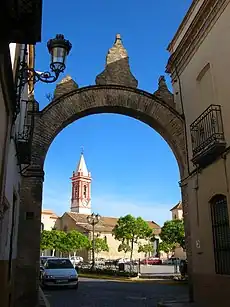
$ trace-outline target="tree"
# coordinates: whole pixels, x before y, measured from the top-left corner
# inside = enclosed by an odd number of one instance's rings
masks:
[[[109,247],[106,241],[102,238],[95,238],[95,253],[98,254],[103,251],[109,252]],[[90,250],[92,250],[93,246],[93,239],[90,243]]]
[[[167,221],[163,224],[165,225],[162,227],[160,236],[163,242],[164,242],[169,245],[174,245],[178,244],[183,248],[185,249],[185,238],[184,225],[184,221],[182,220],[176,219],[174,220]]]
[[[70,246],[68,244],[67,237],[67,233],[63,231],[56,230],[52,230],[54,233],[54,244],[55,250],[57,250],[61,253],[61,257],[63,253],[68,253],[69,251]]]
[[[167,255],[168,258],[168,254],[174,250],[175,246],[175,244],[165,243],[167,242],[163,241],[161,242],[160,242],[158,246],[158,250],[157,252],[159,253],[161,251],[165,252]]]
[[[43,251],[48,250],[53,248],[51,235],[50,232],[51,231],[44,230],[41,232],[40,245],[40,249]]]
[[[131,251],[131,249],[129,245],[125,243],[121,243],[118,247],[118,252],[120,252],[124,251],[124,252],[126,256],[126,253]]]
[[[144,221],[140,216],[136,218],[131,215],[126,215],[126,216],[119,218],[119,219],[116,226],[115,226],[113,230],[113,234],[115,237],[115,239],[121,241],[123,245],[124,244],[129,245],[130,249],[130,260],[132,260],[134,245],[136,243],[138,243],[138,240],[143,239],[149,239],[152,235],[152,230],[148,224],[148,223]]]
[[[69,253],[73,252],[75,257],[75,253],[85,248],[88,248],[90,243],[88,237],[81,233],[75,230],[71,230],[73,231],[68,232],[66,236],[66,244],[68,248],[68,253]]]
[[[143,252],[145,255],[146,258],[150,253],[153,253],[153,244],[149,242],[149,243],[141,245],[139,245],[138,252],[138,253]]]

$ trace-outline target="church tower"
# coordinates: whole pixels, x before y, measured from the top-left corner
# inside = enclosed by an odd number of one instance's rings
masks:
[[[80,158],[76,171],[73,172],[73,176],[70,178],[72,181],[72,189],[71,208],[71,212],[74,212],[82,214],[91,214],[91,175],[87,168],[84,157],[83,153],[82,151]]]

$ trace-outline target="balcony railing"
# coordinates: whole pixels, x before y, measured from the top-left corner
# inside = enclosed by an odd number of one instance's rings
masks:
[[[226,145],[224,134],[222,117],[221,112],[221,105],[210,105],[191,125],[190,127],[192,142],[193,157],[192,162],[197,165],[202,166],[209,164],[215,160],[225,149]]]

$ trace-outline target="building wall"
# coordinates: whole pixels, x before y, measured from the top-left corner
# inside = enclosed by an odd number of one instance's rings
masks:
[[[190,124],[211,104],[216,104],[221,105],[225,138],[227,143],[227,148],[230,144],[230,127],[229,123],[230,109],[229,99],[230,95],[230,85],[228,73],[230,68],[230,38],[229,34],[230,26],[230,6],[229,1],[222,1],[226,6],[223,12],[220,11],[217,19],[213,24],[212,28],[203,37],[201,44],[197,47],[195,39],[193,41],[195,53],[186,65],[184,69],[179,72],[182,94],[182,99],[187,129],[189,167],[191,172],[196,168],[191,161],[192,157],[192,147],[190,131]],[[191,230],[193,275],[195,300],[204,304],[211,304],[209,306],[229,306],[229,294],[226,292],[230,285],[230,280],[229,276],[221,275],[216,275],[215,270],[214,251],[213,242],[210,199],[217,194],[223,194],[227,196],[228,200],[228,209],[230,213],[229,194],[230,156],[227,151],[226,156],[219,159],[200,171],[193,174],[185,181],[188,185],[189,205],[189,214]],[[178,92],[178,77],[173,78],[174,93]],[[177,99],[178,109],[181,109],[180,103],[180,99]],[[177,45],[171,48],[175,51]]]
[[[55,217],[53,213],[42,213],[41,216],[41,223],[42,223],[44,227],[42,228],[45,230],[52,230],[55,226],[55,222],[56,224],[57,217]]]
[[[183,219],[183,210],[181,209],[175,209],[171,211],[172,213],[172,220],[177,219]]]
[[[0,175],[4,177],[2,188],[2,193],[1,197],[5,206],[4,212],[0,219],[0,273],[2,281],[2,286],[0,290],[0,296],[3,297],[3,302],[1,306],[10,306],[10,301],[12,301],[14,290],[14,281],[17,253],[17,236],[19,216],[20,194],[20,189],[21,177],[18,163],[15,139],[15,134],[20,131],[22,121],[25,116],[25,109],[23,109],[21,105],[21,111],[18,115],[14,124],[12,126],[12,118],[9,113],[6,112],[6,105],[4,105],[4,101],[0,97],[0,163],[1,161],[0,170]],[[17,61],[21,54],[21,46],[14,44],[10,44],[9,48],[10,52],[13,77],[15,76]],[[24,91],[22,94],[22,99],[28,100],[27,88],[25,87]],[[3,152],[4,147],[3,142],[7,135],[7,146]]]

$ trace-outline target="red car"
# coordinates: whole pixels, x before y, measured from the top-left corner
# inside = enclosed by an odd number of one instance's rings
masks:
[[[149,257],[151,258],[143,259],[141,262],[141,264],[147,265],[145,264],[154,265],[160,265],[162,264],[162,260],[160,258],[154,257]]]

